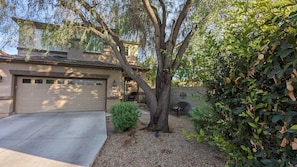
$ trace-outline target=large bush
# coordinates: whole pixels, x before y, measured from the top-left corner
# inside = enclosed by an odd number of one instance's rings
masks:
[[[132,129],[130,128],[135,128],[137,124],[138,118],[140,115],[140,113],[135,105],[129,102],[121,102],[121,103],[113,105],[111,108],[110,112],[111,114],[113,124],[116,130],[120,132],[126,131]]]
[[[210,117],[213,128],[205,127],[203,121],[196,126],[199,130],[198,137],[204,136],[204,139],[213,142],[228,154],[228,166],[292,166],[297,164],[297,106],[296,97],[297,89],[297,21],[297,8],[296,1],[292,0],[277,0],[273,1],[267,0],[252,0],[250,1],[236,1],[230,9],[229,14],[225,16],[223,37],[220,41],[213,42],[212,51],[212,55],[216,56],[216,66],[212,74],[214,78],[207,83],[209,91],[209,102],[213,105],[213,109],[215,116]],[[198,115],[204,114],[199,112]]]

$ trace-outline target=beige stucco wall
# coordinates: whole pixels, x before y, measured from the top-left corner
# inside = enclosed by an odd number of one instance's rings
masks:
[[[0,116],[5,116],[14,111],[13,107],[14,103],[13,99],[14,99],[14,92],[13,85],[15,85],[14,78],[10,72],[10,70],[34,71],[39,72],[55,72],[64,73],[69,76],[78,77],[82,76],[86,73],[102,75],[111,75],[107,80],[107,101],[106,99],[107,107],[108,111],[111,104],[116,103],[120,101],[121,91],[122,88],[120,83],[121,75],[121,71],[112,69],[97,69],[93,68],[73,67],[54,66],[48,65],[23,64],[19,63],[14,63],[0,62],[0,74],[3,78],[3,80],[0,84]],[[112,86],[114,79],[118,83],[116,89],[119,93],[116,94],[114,89]]]
[[[75,46],[69,49],[67,54],[67,58],[70,59],[74,60],[91,61],[99,61],[108,63],[117,64],[119,63],[118,59],[115,57],[111,49],[111,48],[106,45],[105,45],[102,53],[96,53],[84,52],[80,47],[78,42],[74,43]]]
[[[13,102],[12,97],[13,97],[12,92],[12,88],[10,84],[12,83],[12,76],[7,73],[7,69],[5,68],[4,67],[3,63],[0,63],[0,74],[3,78],[1,83],[0,81],[0,118],[6,116],[11,112],[12,112],[12,106]]]
[[[13,103],[13,100],[0,100],[0,113],[1,111],[0,116],[0,118],[8,116],[10,112],[12,109],[11,107]]]
[[[109,112],[111,108],[111,106],[115,104],[120,103],[120,100],[118,99],[111,99],[113,98],[107,100],[107,112]]]
[[[0,96],[3,97],[8,96],[12,96],[11,89],[12,89],[11,87],[12,77],[9,73],[9,69],[7,69],[7,63],[0,63],[0,74],[3,78],[2,82],[0,82]]]

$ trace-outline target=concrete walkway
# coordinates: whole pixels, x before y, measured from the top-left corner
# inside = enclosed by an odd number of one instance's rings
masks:
[[[27,114],[20,114],[0,119],[0,167],[68,167],[91,166],[107,138],[105,112],[63,112],[61,113],[49,113]]]

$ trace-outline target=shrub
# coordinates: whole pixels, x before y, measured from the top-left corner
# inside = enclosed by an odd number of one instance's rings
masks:
[[[113,124],[115,128],[118,132],[121,132],[129,130],[132,128],[135,128],[137,124],[138,118],[140,115],[140,113],[135,105],[129,102],[121,102],[121,103],[113,105],[111,108],[110,112],[111,114]]]
[[[212,124],[215,123],[215,119],[213,118],[215,114],[213,111],[213,110],[210,105],[205,102],[202,102],[204,103],[198,105],[191,109],[190,114],[190,119],[193,123],[194,124],[194,128],[198,133],[201,129],[205,130],[209,129]]]
[[[220,120],[220,115],[216,112],[215,111],[211,105],[204,100],[206,99],[201,99],[200,104],[194,107],[190,112],[190,119],[193,123],[194,128],[196,132],[197,133],[190,132],[186,132],[183,128],[182,132],[189,140],[193,138],[195,138],[197,142],[206,141],[211,145],[215,145],[219,147],[223,150],[225,150],[225,148],[224,148],[228,143],[223,139],[223,135],[221,133],[220,127],[218,127],[219,123],[219,121],[222,125],[223,120]],[[226,121],[224,126],[225,128],[229,128],[228,123],[227,125]]]
[[[279,0],[273,1],[266,0],[260,1],[253,0],[244,2],[240,1],[232,9],[233,15],[229,15],[225,21],[224,38],[215,44],[217,48],[216,60],[216,66],[212,74],[214,78],[207,83],[209,94],[209,102],[212,104],[215,115],[210,122],[213,127],[205,126],[200,122],[196,128],[200,128],[197,138],[200,139],[202,135],[205,140],[212,141],[228,154],[228,159],[227,166],[273,166],[277,167],[288,166],[296,166],[297,162],[297,104],[296,99],[297,91],[297,60],[296,56],[297,50],[297,5],[292,1],[283,1]],[[205,121],[203,111],[197,110],[195,114],[203,116],[198,121]],[[208,128],[206,132],[205,134],[203,128]],[[243,17],[246,22],[241,22]]]

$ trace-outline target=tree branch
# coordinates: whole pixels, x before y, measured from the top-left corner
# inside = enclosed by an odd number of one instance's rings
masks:
[[[110,34],[115,38],[119,39],[118,35],[113,32],[100,16],[94,9],[91,5],[90,5],[84,0],[78,0],[77,2],[85,8],[92,16],[102,27],[103,30],[108,32]]]
[[[166,6],[163,0],[159,0],[160,5],[161,3],[162,11],[162,24],[166,25],[166,23],[167,15],[166,17],[167,13],[166,10]]]
[[[191,39],[196,31],[197,31],[198,27],[197,25],[196,27],[191,30],[187,35],[184,40],[181,44],[178,50],[178,52],[174,61],[172,65],[172,69],[174,70],[178,68],[180,64],[184,54],[188,46]]]
[[[161,35],[160,25],[159,23],[160,19],[159,19],[154,11],[154,10],[149,0],[142,0],[144,7],[148,14],[151,20],[155,30],[155,42],[156,52],[158,60],[158,66],[161,67],[163,66],[163,64],[162,62],[164,61],[161,56],[161,39],[160,41]]]
[[[166,47],[165,41],[166,31],[166,23],[167,17],[166,6],[163,0],[159,0],[160,6],[161,4],[162,12],[162,22],[158,25],[160,25],[160,45],[161,43],[160,47],[161,49],[165,49]],[[165,65],[166,67],[166,63],[170,63],[168,59],[169,57],[170,56],[166,56],[161,58],[163,59],[161,60],[165,60],[162,63],[162,69]],[[161,55],[165,55],[167,54],[163,54]]]
[[[111,43],[115,41],[110,41],[110,39],[106,39],[108,38],[104,35],[105,34],[93,27],[89,27],[90,30],[95,34],[101,38],[105,40],[107,41],[105,42]]]
[[[190,41],[193,36],[197,31],[198,30],[198,26],[199,24],[203,24],[207,21],[208,17],[208,15],[205,15],[199,22],[195,24],[195,26],[187,35],[183,41],[184,42],[182,42],[174,46],[178,48],[179,48],[178,52],[175,59],[174,58],[174,62],[172,64],[172,69],[177,69],[179,66],[181,62],[182,57],[183,59],[183,54],[184,54],[188,46]]]
[[[172,45],[175,45],[178,35],[181,26],[189,11],[192,5],[192,0],[187,0],[185,5],[178,18],[172,31],[169,39]]]
[[[148,13],[151,20],[156,31],[159,32],[160,32],[159,28],[158,19],[155,13],[153,8],[150,3],[149,0],[142,0],[142,1],[147,12]]]
[[[158,24],[159,25],[161,25],[162,22],[161,21],[159,17],[158,18],[156,14],[158,10],[157,7],[156,7],[152,5],[153,6],[151,6],[153,10],[155,13]]]
[[[77,9],[73,4],[74,3],[68,3],[66,2],[65,4],[65,1],[60,1],[61,6],[66,9],[73,11],[77,16],[78,14],[78,17],[82,20],[85,25],[85,26],[89,26],[89,22],[88,21],[84,15],[81,10]]]

